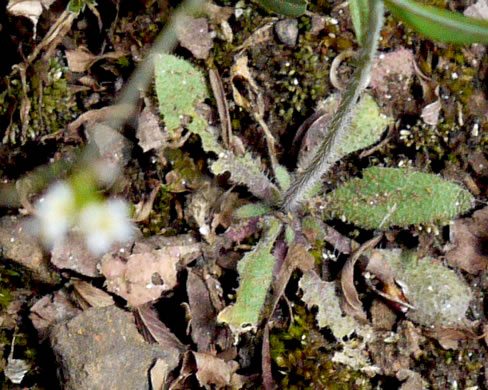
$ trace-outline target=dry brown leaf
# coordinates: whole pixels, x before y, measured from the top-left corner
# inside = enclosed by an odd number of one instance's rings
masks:
[[[217,333],[216,311],[212,304],[207,287],[202,277],[194,271],[189,271],[186,288],[189,301],[191,320],[191,336],[193,341],[197,346],[197,351],[202,352],[211,353],[215,351],[214,341]]]
[[[152,210],[154,202],[158,193],[162,186],[157,185],[151,192],[147,198],[138,203],[134,205],[135,212],[134,213],[133,220],[136,222],[141,222],[146,220],[149,216]]]
[[[440,98],[435,101],[425,106],[422,110],[421,117],[426,124],[430,125],[435,126],[438,124],[439,120],[439,115],[442,108],[441,102]]]
[[[207,19],[203,18],[193,19],[195,18],[187,18],[178,25],[176,30],[178,39],[181,45],[190,51],[196,59],[205,59],[208,57],[210,50],[213,46],[213,35],[209,32]]]
[[[84,46],[81,46],[73,50],[66,50],[66,56],[68,64],[69,69],[73,72],[78,72],[82,73],[89,69],[93,63],[97,56],[93,54]]]
[[[166,348],[175,349],[182,353],[185,349],[185,346],[160,319],[158,314],[152,305],[148,303],[138,307],[135,312],[136,318],[140,324],[144,326],[144,330],[143,335],[148,342],[156,342],[160,345]]]
[[[461,341],[470,338],[472,335],[466,330],[457,329],[451,328],[439,328],[435,329],[430,329],[425,331],[426,335],[433,338],[437,340],[441,346],[443,348],[447,350],[457,350],[459,347],[459,341]]]
[[[104,307],[114,305],[114,300],[109,294],[87,282],[79,280],[75,280],[73,284],[75,291],[78,297],[77,300],[80,305],[84,309],[91,307]]]
[[[151,382],[152,390],[164,390],[167,379],[169,372],[169,367],[167,362],[163,359],[157,359],[154,365],[150,371],[150,378]]]
[[[36,36],[36,28],[38,20],[44,9],[48,10],[52,3],[56,0],[9,0],[7,7],[7,11],[11,14],[15,16],[20,16],[25,17],[31,20],[34,26],[33,28],[34,32],[34,39]]]
[[[205,353],[192,352],[196,362],[197,368],[196,376],[200,385],[206,387],[214,384],[218,388],[223,388],[231,385],[234,388],[241,388],[244,382],[241,375],[236,374],[237,369],[239,369],[239,364],[234,361],[227,361]]]
[[[135,243],[133,253],[126,257],[116,252],[105,255],[102,260],[101,271],[105,277],[108,290],[126,299],[129,305],[136,306],[158,299],[162,293],[172,290],[176,286],[178,268],[195,259],[201,254],[200,244],[196,242],[191,236],[170,237],[155,237],[151,240],[142,240]]]
[[[74,317],[80,313],[81,311],[70,302],[65,291],[63,289],[43,297],[39,300],[31,307],[29,317],[41,337],[42,338],[46,336],[49,328],[53,325],[57,323]]]
[[[359,258],[366,250],[374,247],[381,239],[383,235],[379,235],[363,244],[355,253],[348,258],[341,272],[341,284],[345,299],[343,309],[348,313],[358,319],[367,320],[366,314],[363,309],[362,303],[359,299],[354,282],[354,265]]]
[[[454,247],[446,253],[446,257],[448,264],[454,267],[460,268],[472,274],[476,274],[487,269],[488,265],[488,255],[484,253],[485,243],[488,239],[488,206],[475,212],[471,218],[457,219],[450,228],[450,240]]]
[[[143,152],[147,152],[151,150],[162,148],[167,145],[169,140],[166,134],[162,131],[159,116],[155,114],[151,108],[147,104],[138,117],[138,124],[136,132],[136,136],[139,141],[139,145],[143,150]]]

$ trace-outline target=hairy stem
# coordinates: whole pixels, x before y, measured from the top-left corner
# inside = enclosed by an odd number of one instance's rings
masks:
[[[362,91],[367,87],[377,48],[379,36],[383,21],[384,5],[382,0],[370,0],[371,6],[368,19],[367,32],[358,67],[347,86],[336,113],[331,121],[325,138],[321,144],[316,150],[314,155],[305,169],[297,175],[284,197],[282,207],[287,212],[294,212],[303,201],[309,191],[320,181],[322,177],[335,162],[343,156],[338,155],[337,150],[348,130],[348,125],[354,113],[353,110]]]

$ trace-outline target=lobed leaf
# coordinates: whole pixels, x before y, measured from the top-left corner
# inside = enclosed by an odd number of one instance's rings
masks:
[[[196,104],[204,99],[207,95],[207,91],[205,81],[200,72],[187,61],[170,54],[159,54],[154,57],[155,87],[159,103],[159,107],[169,134],[173,136],[176,130],[182,126],[182,123],[186,115],[191,119],[200,118],[195,110]]]

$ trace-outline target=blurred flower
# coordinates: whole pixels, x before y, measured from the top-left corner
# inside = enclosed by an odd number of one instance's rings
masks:
[[[42,239],[48,246],[52,246],[57,240],[62,240],[75,221],[76,217],[76,210],[75,195],[72,189],[68,184],[61,182],[53,185],[45,195],[37,203],[35,207],[37,214],[38,230]]]
[[[95,254],[99,255],[109,250],[113,243],[118,242],[122,242],[130,239],[134,232],[134,227],[130,221],[128,206],[123,200],[117,199],[113,199],[102,202],[92,202],[85,206],[80,212],[78,223],[78,227],[85,236],[88,248]]]

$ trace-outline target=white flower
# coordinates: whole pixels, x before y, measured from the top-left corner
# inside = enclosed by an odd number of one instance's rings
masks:
[[[39,226],[39,233],[42,239],[47,245],[52,246],[55,242],[63,239],[75,220],[77,211],[76,212],[75,195],[71,187],[64,182],[60,182],[53,185],[48,191],[43,198],[38,201],[35,207],[37,216],[37,222]]]
[[[96,255],[100,255],[109,250],[114,242],[122,242],[130,239],[134,231],[134,228],[129,218],[127,203],[122,200],[109,200],[101,203],[96,202],[88,204],[80,212],[78,223],[78,227],[85,236],[88,248]]]

